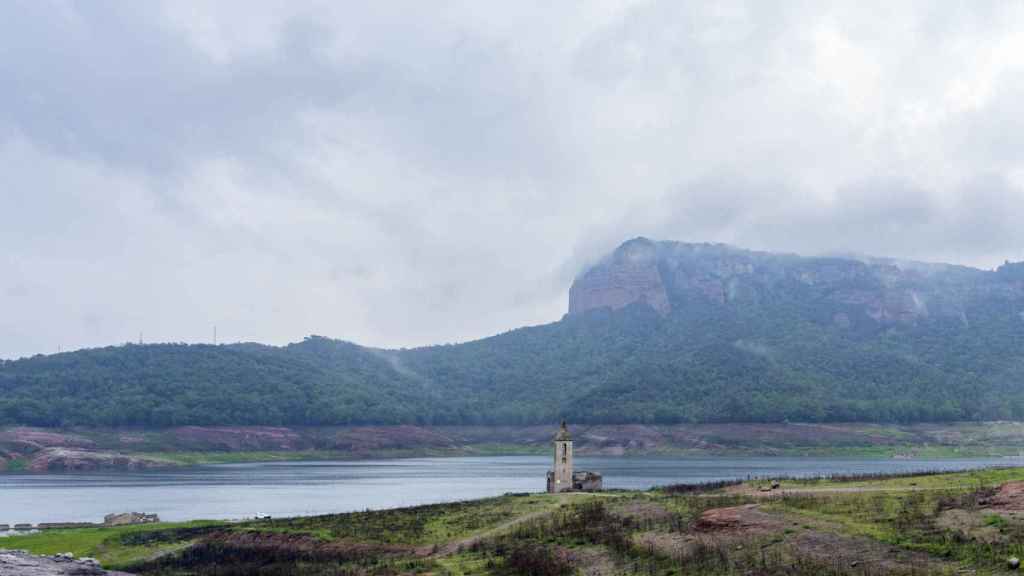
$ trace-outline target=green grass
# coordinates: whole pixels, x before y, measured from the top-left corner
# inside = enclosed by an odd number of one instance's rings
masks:
[[[7,538],[2,541],[2,547],[27,550],[33,553],[49,555],[66,552],[96,558],[107,568],[126,569],[159,555],[185,549],[202,536],[202,528],[310,535],[326,541],[345,541],[422,546],[440,545],[469,536],[499,531],[504,524],[529,514],[557,509],[568,501],[579,502],[591,497],[584,495],[561,495],[533,494],[397,509],[231,524],[212,521],[203,521],[45,531],[34,534]]]
[[[988,507],[996,485],[1024,479],[1024,467],[871,479],[785,481],[783,486],[824,489],[813,494],[794,493],[766,498],[720,492],[615,491],[601,494],[528,494],[396,509],[238,523],[197,522],[50,531],[0,540],[4,547],[26,549],[39,555],[66,552],[98,558],[106,567],[151,574],[218,574],[225,562],[241,562],[246,570],[272,564],[276,574],[325,575],[348,569],[367,576],[428,572],[442,576],[509,575],[527,570],[552,570],[549,576],[565,576],[585,566],[577,563],[596,559],[626,574],[745,574],[751,570],[769,576],[785,574],[862,574],[853,568],[833,566],[790,547],[805,531],[830,532],[865,537],[976,570],[978,574],[998,573],[1009,555],[1024,556],[1024,520],[991,513]],[[746,535],[741,547],[729,539],[695,543],[684,567],[675,557],[638,544],[638,534],[660,534],[664,537],[694,534],[694,522],[704,510],[756,503],[766,513],[784,516],[776,533]],[[192,548],[189,554],[167,556],[156,562],[143,562],[161,554],[183,550],[212,532],[212,538]],[[450,556],[427,556],[460,541],[469,544]],[[243,531],[248,534],[225,547],[222,531]],[[950,510],[959,524],[945,524]]]
[[[486,574],[492,572],[495,566],[494,560],[483,554],[471,552],[464,552],[450,557],[438,559],[436,562],[445,576],[470,576]]]
[[[1024,478],[1024,469],[1006,469],[887,479],[870,482],[830,483],[826,486],[877,488],[886,489],[870,491],[783,495],[764,505],[765,510],[799,515],[805,518],[824,521],[848,534],[867,537],[906,549],[953,561],[982,573],[998,572],[1008,557],[1024,554],[1024,523],[995,514],[987,514],[980,502],[991,494],[991,488],[1008,481],[1018,481]],[[944,524],[942,518],[946,510],[955,510],[973,520],[956,526]],[[992,540],[990,536],[983,536],[981,529],[996,528],[1003,537]]]
[[[997,514],[989,514],[985,516],[984,521],[985,525],[997,528],[1005,528],[1008,524],[1006,519],[1004,517]]]
[[[343,540],[393,544],[426,545],[440,544],[462,537],[495,528],[522,515],[556,509],[566,497],[541,494],[521,496],[507,496],[471,501],[428,505],[409,508],[372,511],[299,518],[258,521],[241,525],[239,529],[313,535],[324,540]]]
[[[548,446],[543,447],[506,444],[482,444],[455,448],[385,449],[356,453],[345,451],[315,450],[289,451],[181,451],[137,452],[129,455],[168,461],[178,465],[206,465],[257,462],[351,460],[375,458],[479,456],[522,455],[546,454],[549,450]]]
[[[4,471],[11,472],[18,472],[26,470],[28,463],[28,459],[24,458],[14,458],[14,459],[7,461],[5,468],[0,468],[0,472]]]
[[[797,489],[804,488],[826,489],[831,488],[909,491],[914,490],[975,490],[983,487],[994,486],[1007,482],[1024,480],[1024,468],[992,468],[986,469],[925,475],[908,475],[874,479],[870,478],[846,480],[820,479],[787,479],[779,481],[781,488]],[[765,484],[764,480],[750,482],[749,485],[756,486]]]
[[[98,560],[107,568],[122,568],[164,552],[172,551],[186,547],[191,542],[187,540],[164,542],[159,541],[140,545],[127,544],[122,540],[123,536],[188,528],[198,528],[224,525],[214,521],[194,521],[179,523],[162,523],[128,526],[87,528],[63,530],[48,530],[33,534],[8,537],[0,541],[5,548],[26,550],[34,554],[47,555],[70,552],[79,557],[92,557]]]

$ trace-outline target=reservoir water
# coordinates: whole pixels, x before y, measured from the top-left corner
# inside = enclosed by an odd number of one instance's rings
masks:
[[[422,458],[359,461],[254,463],[208,466],[145,472],[35,474],[16,473],[0,474],[0,524],[52,522],[99,522],[107,513],[133,511],[156,513],[164,520],[209,519],[239,519],[259,515],[284,516],[309,515],[395,507],[494,496],[509,492],[543,492],[550,458],[541,456],[509,456],[503,457]],[[659,485],[774,476],[814,476],[835,474],[953,470],[998,466],[1023,466],[1021,458],[941,459],[881,459],[789,457],[709,457],[693,458],[577,457],[577,468],[602,472],[606,488],[643,489]]]

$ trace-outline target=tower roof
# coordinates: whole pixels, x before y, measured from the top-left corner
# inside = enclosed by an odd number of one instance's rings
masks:
[[[559,431],[555,438],[555,442],[562,441],[571,441],[571,437],[567,428],[566,422],[563,420]]]

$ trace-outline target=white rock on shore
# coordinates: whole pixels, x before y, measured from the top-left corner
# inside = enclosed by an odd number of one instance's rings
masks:
[[[8,550],[0,549],[0,576],[132,576],[128,573],[103,570],[95,559],[89,558],[76,559],[70,553],[58,554],[54,556],[36,556],[20,550]]]

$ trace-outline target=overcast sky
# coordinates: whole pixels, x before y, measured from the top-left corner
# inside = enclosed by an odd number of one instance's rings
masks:
[[[1024,8],[1021,2],[681,2],[443,2],[73,1],[7,0],[0,7],[0,359],[143,339],[147,341],[210,341],[216,324],[222,341],[290,342],[312,333],[390,347],[461,341],[562,317],[569,286],[579,268],[633,235],[688,241],[723,241],[745,247],[813,254],[846,251],[992,267],[1024,256]]]

